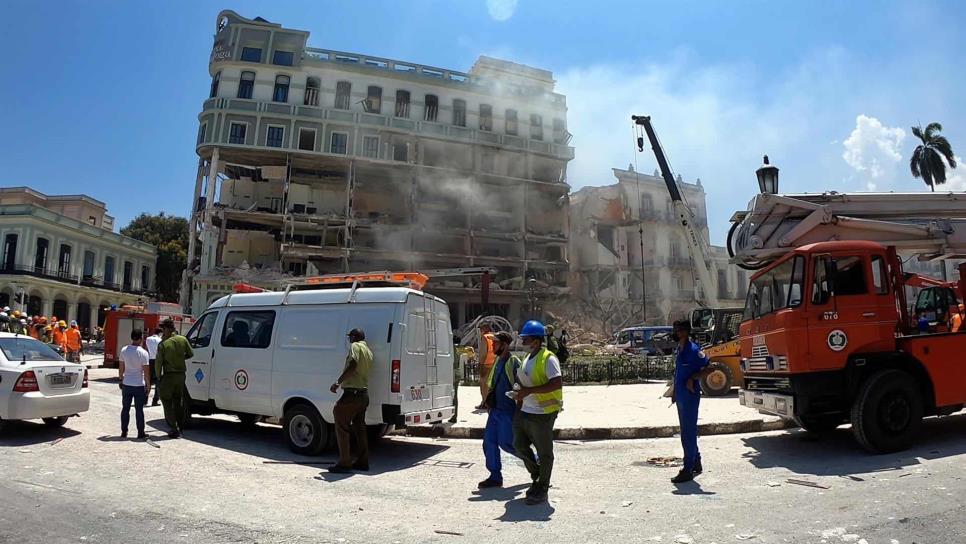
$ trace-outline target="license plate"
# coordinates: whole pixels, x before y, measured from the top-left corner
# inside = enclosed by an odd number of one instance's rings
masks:
[[[761,397],[755,397],[753,400],[754,404],[759,405],[763,405],[763,398]]]
[[[48,375],[48,381],[50,385],[54,387],[61,386],[70,386],[72,383],[72,375],[65,373],[58,373],[54,374]]]

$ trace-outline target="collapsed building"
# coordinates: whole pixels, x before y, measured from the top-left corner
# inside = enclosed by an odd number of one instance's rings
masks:
[[[616,184],[599,187],[584,187],[571,195],[571,262],[573,274],[571,285],[573,295],[587,317],[602,324],[606,332],[632,323],[667,324],[686,315],[702,298],[683,229],[677,222],[672,202],[664,181],[656,171],[653,175],[635,172],[632,165],[625,170],[613,168]],[[700,180],[689,184],[678,175],[677,185],[695,215],[694,225],[699,230],[711,252],[712,272],[719,306],[742,306],[746,294],[748,273],[729,263],[726,247],[710,246],[705,196]]]
[[[210,61],[211,89],[200,115],[196,150],[199,156],[191,219],[191,241],[180,301],[196,315],[240,281],[274,289],[300,276],[365,271],[412,271],[481,267],[493,270],[492,283],[482,289],[480,276],[446,276],[431,280],[426,289],[449,301],[455,327],[485,312],[499,314],[516,323],[538,309],[545,300],[567,296],[569,275],[567,163],[575,156],[567,130],[565,96],[555,92],[552,72],[482,56],[467,73],[372,56],[306,47],[309,33],[226,11],[219,13]]]

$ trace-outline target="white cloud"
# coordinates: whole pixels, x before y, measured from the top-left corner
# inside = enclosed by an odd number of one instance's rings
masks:
[[[510,19],[514,14],[517,8],[518,0],[486,0],[487,9],[491,18],[501,22]]]
[[[844,151],[842,155],[847,164],[865,177],[867,188],[874,191],[878,185],[875,181],[883,178],[887,181],[891,181],[897,165],[902,159],[901,149],[905,136],[905,132],[902,128],[885,126],[877,118],[859,114],[856,119],[856,125],[850,135],[843,143]]]
[[[956,155],[955,158],[958,168],[947,170],[946,184],[937,186],[937,190],[942,191],[966,191],[966,170],[964,170],[962,158]]]

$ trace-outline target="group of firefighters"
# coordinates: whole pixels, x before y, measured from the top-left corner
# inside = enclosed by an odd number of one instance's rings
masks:
[[[30,316],[17,310],[12,310],[8,307],[4,307],[0,313],[0,332],[7,332],[27,335],[54,347],[64,354],[68,362],[80,362],[80,356],[83,351],[82,336],[76,321],[71,321],[69,327],[66,321],[60,320],[54,316],[48,318],[44,316]]]

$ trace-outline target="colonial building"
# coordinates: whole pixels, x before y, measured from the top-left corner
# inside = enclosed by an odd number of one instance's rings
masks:
[[[613,169],[617,184],[600,187],[584,187],[571,196],[571,260],[573,275],[571,285],[576,299],[583,302],[588,311],[600,313],[611,326],[643,322],[645,301],[648,324],[665,324],[684,316],[703,299],[682,227],[677,223],[672,203],[663,179],[658,175],[639,174],[630,165],[627,170]],[[707,245],[718,306],[743,306],[748,274],[729,263],[726,248]],[[707,244],[709,239],[705,195],[701,182],[687,183],[679,176],[676,183],[695,216],[694,224]]]
[[[82,329],[102,324],[103,309],[117,304],[137,304],[153,285],[157,251],[153,246],[113,232],[114,218],[107,214],[105,203],[85,195],[67,195],[49,196],[26,187],[0,188],[0,238],[3,244],[0,256],[0,305],[24,311],[31,315],[55,316],[64,320],[76,319]]]
[[[568,293],[568,204],[567,165],[574,155],[567,129],[565,96],[555,92],[552,72],[482,56],[467,73],[369,55],[306,47],[310,33],[224,11],[218,17],[209,66],[211,86],[198,118],[197,152],[200,157],[191,216],[192,242],[181,303],[197,315],[240,280],[272,288],[299,276],[360,271],[390,271],[488,267],[495,272],[486,309],[482,308],[479,276],[454,276],[432,281],[426,289],[448,300],[456,326],[484,311],[520,319],[529,296],[548,298]]]

